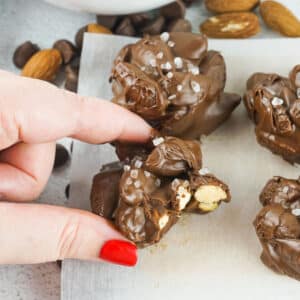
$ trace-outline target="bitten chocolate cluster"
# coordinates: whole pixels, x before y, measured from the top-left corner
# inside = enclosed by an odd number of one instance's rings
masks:
[[[183,212],[207,213],[216,209],[222,201],[229,202],[231,197],[228,187],[209,172],[207,168],[202,168],[202,157],[200,143],[194,140],[184,140],[174,137],[158,137],[153,139],[152,148],[140,153],[133,158],[121,163],[114,163],[104,167],[100,173],[94,177],[91,197],[92,211],[97,214],[113,221],[121,233],[140,247],[148,246],[159,241],[163,236],[177,221]]]
[[[239,95],[224,93],[226,78],[226,70],[224,60],[220,53],[212,50],[208,51],[207,39],[204,35],[182,32],[165,32],[158,36],[147,36],[135,43],[124,47],[118,55],[114,63],[111,78],[114,97],[112,101],[138,114],[164,135],[188,138],[199,138],[202,134],[206,135],[210,133],[226,120],[241,100]]]
[[[284,274],[300,280],[300,179],[296,180],[288,179],[281,177],[274,177],[265,186],[260,196],[260,202],[264,206],[255,219],[254,224],[257,234],[263,248],[261,259],[265,265],[280,274]]]
[[[300,163],[300,65],[296,65],[290,73],[288,78],[275,74],[256,73],[250,77],[247,83],[247,91],[244,97],[244,102],[249,116],[255,124],[255,130],[258,142],[263,146],[268,148],[274,153],[282,156],[283,158],[291,163]]]

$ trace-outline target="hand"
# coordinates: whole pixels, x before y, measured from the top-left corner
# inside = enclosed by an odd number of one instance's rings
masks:
[[[151,128],[142,119],[130,112],[107,101],[102,101],[98,99],[82,97],[73,93],[59,89],[52,85],[42,81],[24,78],[0,70],[0,200],[0,263],[37,263],[67,258],[92,259],[103,259],[126,265],[135,265],[137,257],[136,247],[127,241],[105,220],[89,212],[47,205],[21,203],[37,198],[45,186],[52,170],[55,153],[55,140],[68,136],[90,143],[99,144],[117,139],[143,142],[149,138]],[[20,203],[10,203],[4,201],[12,201]]]

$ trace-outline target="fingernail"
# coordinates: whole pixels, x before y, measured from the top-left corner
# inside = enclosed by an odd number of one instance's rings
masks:
[[[110,240],[105,243],[100,251],[99,256],[100,258],[109,262],[121,265],[128,266],[135,266],[137,262],[137,247],[133,244],[129,242],[120,240]]]

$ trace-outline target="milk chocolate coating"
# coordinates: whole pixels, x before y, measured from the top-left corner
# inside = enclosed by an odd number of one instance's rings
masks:
[[[91,203],[93,212],[112,220],[123,235],[141,247],[145,247],[158,242],[164,235],[177,221],[183,212],[202,213],[215,210],[221,201],[230,201],[230,195],[228,187],[214,176],[207,174],[202,174],[202,156],[199,142],[192,140],[183,140],[173,137],[159,137],[153,140],[153,145],[140,155],[126,162],[122,170],[119,165],[109,165],[94,177],[91,195]],[[210,200],[204,199],[197,199],[196,195],[201,187],[208,187],[213,186],[219,186],[225,196],[215,203],[209,194]],[[202,206],[207,202],[213,205],[210,210],[203,210]],[[203,197],[208,193],[202,193]]]
[[[300,180],[287,179],[282,177],[274,177],[265,186],[260,196],[260,201],[264,206],[255,219],[254,224],[257,234],[263,248],[261,258],[264,264],[279,274],[284,274],[294,278],[300,281],[300,215],[299,211],[300,205]]]
[[[93,212],[107,219],[112,220],[114,212],[118,204],[119,192],[119,184],[121,176],[123,172],[123,166],[119,162],[115,162],[104,166],[98,174],[94,176],[90,198],[91,200],[91,207]]]
[[[300,65],[294,68],[290,74],[289,78],[283,77],[277,74],[256,73],[250,77],[247,83],[247,91],[244,97],[244,102],[249,116],[255,124],[255,131],[257,140],[262,146],[266,147],[274,153],[282,156],[283,158],[291,163],[300,163],[300,98]]]
[[[198,138],[203,134],[209,134],[228,118],[240,101],[240,97],[235,94],[224,93],[226,78],[226,69],[223,57],[217,51],[207,51],[207,39],[203,35],[185,32],[171,32],[156,36],[147,36],[136,43],[124,47],[119,53],[114,63],[111,78],[114,97],[112,101],[138,114],[164,135],[188,138]]]

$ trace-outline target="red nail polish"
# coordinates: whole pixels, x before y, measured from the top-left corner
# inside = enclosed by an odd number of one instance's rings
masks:
[[[102,259],[110,262],[113,263],[126,266],[132,266],[136,265],[137,261],[137,247],[133,244],[129,242],[120,240],[110,240],[105,243],[100,251],[99,256]]]

